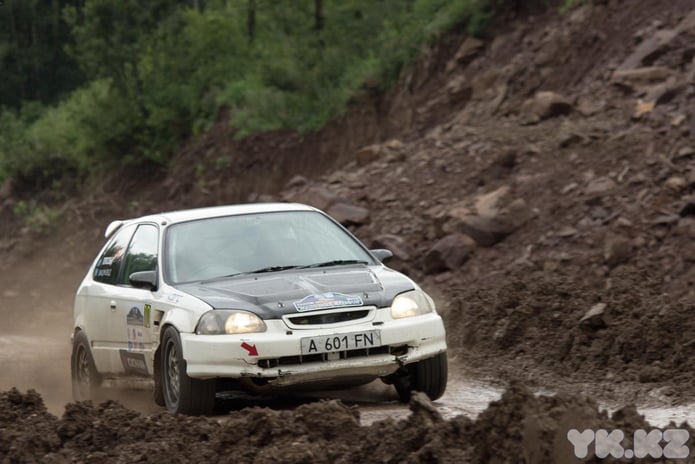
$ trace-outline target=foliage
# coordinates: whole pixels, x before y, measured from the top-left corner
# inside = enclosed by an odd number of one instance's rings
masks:
[[[13,209],[14,214],[21,219],[28,230],[33,233],[43,234],[48,232],[54,227],[61,215],[59,211],[43,205],[38,205],[34,200],[28,201],[21,200],[16,203]]]
[[[38,178],[47,181],[59,178],[62,174],[87,172],[95,159],[103,159],[110,154],[124,155],[128,153],[129,135],[133,128],[133,119],[128,116],[132,111],[132,104],[126,99],[122,99],[109,92],[110,84],[105,80],[96,80],[86,87],[74,91],[59,105],[44,108],[38,105],[25,104],[19,113],[5,108],[0,115],[0,174],[7,174],[24,179]]]
[[[46,103],[55,101],[83,83],[84,77],[74,61],[65,52],[64,47],[73,40],[68,26],[62,18],[62,9],[79,1],[59,0],[2,0],[0,4],[0,59],[0,104],[18,109],[24,99]]]
[[[64,82],[39,99],[22,93],[23,105],[5,95],[9,92],[0,84],[0,177],[54,179],[66,174],[83,176],[107,160],[138,162],[145,160],[166,163],[178,143],[211,127],[221,107],[228,107],[239,136],[274,129],[315,130],[344,111],[351,98],[362,89],[379,92],[394,84],[405,64],[446,30],[468,27],[469,32],[479,34],[490,17],[491,0],[150,0],[146,2],[124,2],[120,0],[10,0],[0,10],[0,17],[23,23],[19,30],[43,30],[45,24],[59,24],[59,35],[35,35],[26,45],[19,34],[0,36],[0,61],[5,67],[19,56],[18,50],[28,51],[26,61],[9,75],[5,87],[17,87],[30,63],[56,63],[77,77],[68,84]],[[62,50],[49,60],[40,54],[45,47]]]

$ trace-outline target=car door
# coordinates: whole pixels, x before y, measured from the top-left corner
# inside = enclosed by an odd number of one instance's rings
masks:
[[[153,352],[154,344],[152,323],[154,292],[152,288],[139,288],[131,285],[129,278],[134,272],[151,271],[157,272],[159,233],[158,227],[154,224],[139,224],[133,236],[125,256],[124,263],[118,277],[118,294],[115,299],[116,305],[115,320],[111,327],[110,338],[116,341],[117,345],[118,357],[116,364],[120,364],[117,372],[130,375],[151,376],[153,371]]]
[[[120,362],[117,355],[118,349],[118,339],[114,337],[113,327],[117,320],[118,301],[121,294],[121,289],[118,285],[118,280],[126,252],[137,226],[129,225],[118,231],[107,245],[95,265],[91,279],[87,279],[77,296],[84,301],[85,309],[84,313],[85,317],[84,329],[91,343],[93,355],[97,369],[101,373],[110,373],[119,370]]]

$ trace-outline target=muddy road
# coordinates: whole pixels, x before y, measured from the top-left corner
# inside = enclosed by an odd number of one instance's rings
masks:
[[[0,307],[3,322],[0,326],[0,392],[15,387],[22,391],[35,388],[42,396],[50,413],[61,416],[67,403],[72,401],[70,379],[70,338],[74,292],[91,258],[87,253],[99,246],[97,238],[85,248],[84,256],[71,255],[65,256],[58,245],[48,245],[33,251],[22,261],[3,263],[0,278]],[[222,395],[217,417],[222,417],[233,411],[253,406],[262,406],[284,410],[321,399],[337,399],[359,408],[361,424],[365,425],[388,418],[404,420],[410,413],[409,407],[398,402],[392,388],[376,381],[368,385],[347,390],[281,395],[268,398],[257,398],[235,393]],[[450,378],[446,393],[435,405],[444,418],[451,418],[461,414],[473,419],[502,394],[508,379],[496,375],[497,371],[468,366],[465,350],[450,350]],[[676,403],[660,396],[658,390],[635,396],[640,385],[621,384],[617,389],[599,382],[571,385],[557,379],[546,380],[532,387],[536,393],[553,394],[559,391],[590,393],[600,406],[609,410],[617,409],[627,401],[633,401],[646,418],[655,424],[666,424],[670,421],[695,420],[695,404]],[[151,383],[144,382],[125,386],[108,384],[103,399],[114,399],[143,414],[152,414],[164,411],[151,400]]]
[[[100,245],[97,233],[67,239],[73,254],[64,255],[64,243],[56,238],[56,243],[48,243],[35,250],[28,250],[20,260],[0,264],[0,312],[3,322],[0,326],[0,392],[15,387],[21,391],[34,389],[41,394],[50,413],[61,416],[66,403],[71,402],[70,359],[71,348],[70,341],[74,293],[92,257]],[[223,395],[218,413],[223,414],[248,406],[266,406],[279,409],[287,409],[323,398],[339,399],[347,403],[360,406],[362,424],[366,424],[389,417],[396,419],[406,417],[409,412],[408,406],[398,402],[394,389],[377,380],[369,385],[348,390],[313,393],[289,394],[263,399],[237,394]],[[489,382],[475,381],[465,374],[465,366],[452,354],[449,384],[445,395],[437,404],[445,417],[463,414],[473,417],[486,408],[489,402],[498,398],[502,389]],[[144,415],[164,411],[152,402],[150,382],[143,382],[124,386],[107,383],[103,399],[114,399]],[[73,245],[78,243],[86,244],[83,248]],[[83,250],[79,256],[74,250]]]

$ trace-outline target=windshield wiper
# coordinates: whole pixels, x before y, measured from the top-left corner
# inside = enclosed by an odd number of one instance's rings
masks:
[[[253,271],[246,272],[240,273],[241,274],[255,274],[281,271],[285,270],[298,268],[303,267],[298,265],[288,265],[284,266],[270,266]]]
[[[359,264],[363,264],[365,265],[370,264],[366,261],[360,260],[333,260],[329,261],[316,263],[299,267],[300,269],[309,268],[314,268],[335,266],[340,265]]]
[[[244,275],[265,273],[281,271],[291,269],[299,268],[304,267],[297,265],[289,265],[285,266],[270,266],[252,271],[241,272],[213,278],[201,281],[202,284],[205,284],[228,278]]]

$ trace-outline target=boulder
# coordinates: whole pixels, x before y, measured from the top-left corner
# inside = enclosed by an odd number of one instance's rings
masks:
[[[672,41],[678,34],[678,30],[658,30],[650,37],[642,41],[636,48],[623,62],[618,68],[618,71],[635,69],[642,66],[647,60],[652,60],[665,52]]]
[[[665,186],[671,190],[677,192],[681,191],[687,187],[688,183],[685,178],[678,176],[672,176],[665,181]]]
[[[447,72],[450,72],[458,66],[465,66],[482,50],[484,43],[480,40],[473,37],[467,37],[463,42],[452,59],[447,65]]]
[[[370,218],[370,212],[365,208],[344,202],[340,202],[334,204],[327,209],[327,213],[343,225],[362,225],[368,223]]]
[[[287,182],[286,187],[286,188],[290,188],[301,187],[307,184],[308,180],[303,176],[299,175],[295,175]]]
[[[373,162],[380,158],[382,151],[382,147],[377,144],[362,147],[356,154],[356,161],[359,166],[364,166]]]
[[[484,247],[489,247],[494,245],[513,233],[519,228],[508,219],[501,217],[495,217],[472,215],[462,217],[457,226],[457,230],[473,239],[477,245]]]
[[[479,196],[475,201],[475,210],[478,215],[487,216],[493,216],[497,215],[503,206],[503,202],[508,199],[510,191],[510,186],[503,186],[495,190]]]
[[[685,203],[679,212],[679,215],[682,217],[691,216],[695,216],[695,197],[690,197],[692,198],[687,199]]]
[[[588,195],[601,195],[606,193],[610,191],[616,187],[616,183],[611,178],[607,177],[598,177],[591,180],[586,187],[585,192]]]
[[[325,211],[338,201],[340,201],[340,197],[325,187],[314,186],[307,189],[305,189],[291,196],[290,199],[297,202],[307,204],[315,207],[321,210]]]
[[[639,372],[638,378],[640,383],[662,382],[669,377],[669,373],[665,371],[660,366],[656,365],[651,365],[649,366],[644,366]]]
[[[402,150],[405,146],[405,144],[399,139],[395,138],[387,141],[384,145],[387,149],[397,151]]]
[[[376,236],[372,241],[370,248],[375,249],[381,248],[390,250],[393,254],[395,259],[405,262],[410,261],[415,255],[414,249],[400,236],[389,234],[384,234]]]
[[[447,270],[457,270],[468,260],[476,244],[471,238],[459,233],[448,235],[439,240],[427,251],[423,258],[423,269],[426,274],[433,274],[443,272]]]
[[[472,94],[471,96],[473,100],[490,100],[495,98],[499,93],[499,82],[502,77],[502,72],[498,69],[493,69],[487,72],[475,73],[471,80]]]
[[[523,104],[521,110],[522,121],[526,123],[535,123],[550,118],[571,113],[573,109],[573,105],[571,101],[556,92],[542,91],[535,94],[533,98],[526,100]]]
[[[686,146],[679,149],[673,159],[674,161],[684,159],[688,159],[692,158],[695,154],[695,150],[694,148],[690,146]]]
[[[688,81],[682,78],[680,79],[673,77],[667,81],[649,88],[646,92],[644,99],[645,102],[652,102],[656,105],[661,105],[667,103],[688,87]]]
[[[450,222],[443,228],[448,231],[462,233],[473,239],[479,246],[488,247],[497,243],[518,229],[529,218],[529,210],[523,199],[512,199],[511,190],[508,186],[503,186],[495,190],[479,196],[475,199],[473,210],[469,209],[459,203],[447,212]]]
[[[605,320],[605,312],[607,305],[604,303],[598,303],[590,308],[580,320],[579,323],[580,327],[585,329],[596,330],[608,327]]]
[[[687,190],[688,189],[694,189],[695,187],[695,170],[689,172],[685,180]]]
[[[633,245],[631,240],[625,237],[619,236],[612,236],[605,241],[604,248],[604,257],[607,264],[611,268],[629,261],[633,255]]]
[[[650,66],[631,69],[620,69],[615,71],[612,76],[612,80],[617,83],[632,85],[638,85],[651,84],[664,81],[678,73],[668,68],[660,66]]]

